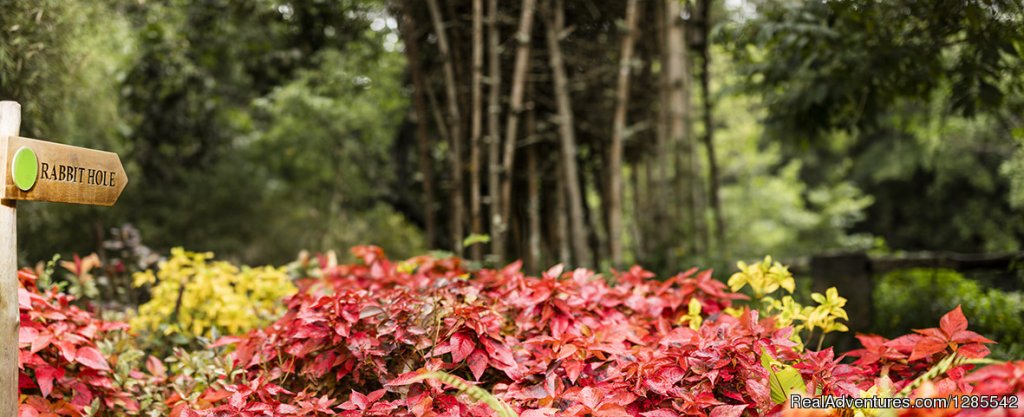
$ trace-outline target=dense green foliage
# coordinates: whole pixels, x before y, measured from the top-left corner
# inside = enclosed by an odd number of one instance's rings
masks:
[[[962,305],[966,315],[972,316],[972,325],[979,332],[999,341],[992,349],[995,356],[1002,358],[1019,357],[1024,354],[1024,293],[1017,291],[1005,291],[995,288],[989,288],[956,272],[938,269],[913,269],[893,272],[881,277],[874,291],[876,306],[872,331],[887,336],[895,336],[910,328],[924,328],[955,306]]]
[[[120,152],[132,181],[114,210],[58,205],[25,205],[20,225],[22,236],[35,236],[19,241],[25,261],[45,259],[55,246],[81,252],[97,250],[109,227],[128,221],[139,227],[152,245],[164,248],[179,244],[226,253],[236,258],[284,261],[301,248],[346,246],[371,241],[407,255],[424,247],[417,231],[387,203],[392,191],[391,143],[404,116],[406,99],[400,83],[403,63],[393,26],[369,28],[371,23],[382,19],[383,5],[375,2],[300,2],[283,9],[273,2],[156,2],[144,5],[128,2],[44,2],[17,2],[0,17],[4,38],[0,51],[0,96],[24,104],[22,135]]]
[[[800,177],[813,186],[849,181],[873,199],[861,223],[848,225],[853,231],[881,236],[888,246],[905,250],[1016,251],[1024,241],[1018,198],[1007,191],[1019,185],[1019,165],[1006,159],[1020,148],[1021,109],[1024,104],[1024,32],[1020,31],[1024,10],[1018,1],[998,1],[981,3],[953,1],[815,2],[766,1],[758,4],[756,17],[728,25],[722,36],[747,78],[742,89],[763,99],[767,113],[764,119],[768,135],[784,145],[784,154],[804,161]]]
[[[135,1],[14,1],[0,18],[0,97],[24,104],[22,135],[112,150],[121,154],[132,181],[114,209],[24,203],[19,217],[21,258],[26,263],[48,258],[55,248],[81,253],[100,252],[112,226],[134,223],[157,250],[181,245],[249,263],[282,263],[298,252],[373,242],[402,257],[429,248],[458,249],[443,229],[425,237],[425,205],[435,212],[438,229],[450,228],[451,196],[470,194],[453,186],[443,63],[427,3],[394,1]],[[709,187],[703,105],[710,105],[724,228],[723,240],[701,249],[696,234],[713,235],[712,208],[688,203],[676,183],[689,173],[672,161],[683,147],[669,144],[669,159],[657,154],[665,101],[659,90],[666,68],[660,28],[647,24],[638,32],[625,145],[624,259],[671,271],[695,262],[722,267],[769,252],[785,259],[838,250],[886,250],[1019,251],[1024,243],[1024,148],[1021,7],[1014,2],[799,2],[764,0],[739,6],[710,1],[709,95],[700,95],[702,39],[689,32],[688,134],[698,162],[695,196]],[[568,2],[562,48],[575,115],[587,242],[602,269],[614,265],[606,259],[608,131],[625,0],[587,6]],[[508,259],[524,257],[530,270],[561,261],[558,189],[561,172],[554,87],[546,66],[550,48],[542,41],[553,3],[540,2],[530,40],[533,52],[514,173]],[[470,2],[452,0],[441,6],[453,57],[464,136],[469,129]],[[508,108],[519,4],[502,2],[498,23],[502,123]],[[527,258],[527,180],[538,176],[541,260]],[[433,173],[434,199],[425,204],[415,128],[427,124],[426,167]],[[427,115],[414,116],[412,71],[423,70]],[[699,30],[698,2],[687,3],[682,24]],[[643,4],[640,20],[657,20],[665,5]],[[402,39],[417,42],[419,60],[408,62]],[[413,17],[414,25],[399,37],[404,15]],[[524,158],[533,152],[536,168],[528,172]],[[490,195],[483,189],[485,225]]]

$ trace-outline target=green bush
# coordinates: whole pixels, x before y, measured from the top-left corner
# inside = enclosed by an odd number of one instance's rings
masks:
[[[925,328],[931,326],[946,312],[961,304],[965,314],[970,317],[972,329],[993,340],[997,340],[999,344],[992,346],[993,357],[1005,359],[1024,356],[1024,293],[989,288],[954,271],[942,269],[908,269],[889,273],[881,278],[874,290],[875,308],[875,317],[872,331],[890,337],[905,333],[906,329]]]

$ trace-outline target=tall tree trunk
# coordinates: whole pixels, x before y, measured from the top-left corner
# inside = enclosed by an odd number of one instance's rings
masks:
[[[540,179],[538,171],[537,154],[536,145],[532,145],[527,148],[527,159],[528,191],[527,206],[528,214],[527,261],[526,270],[530,272],[536,272],[541,264],[541,250],[540,246],[541,230],[540,199]]]
[[[700,165],[700,160],[693,130],[692,93],[692,63],[689,45],[688,32],[682,20],[676,20],[681,27],[682,39],[679,65],[681,70],[681,83],[679,87],[681,99],[681,112],[682,134],[676,143],[677,150],[675,154],[677,159],[676,188],[679,195],[683,196],[685,205],[680,206],[679,218],[687,220],[692,239],[692,254],[703,255],[707,253],[709,246],[709,238],[705,216],[704,190]]]
[[[503,236],[499,236],[495,219],[499,217],[499,211],[501,207],[499,203],[500,177],[501,170],[500,161],[500,119],[501,114],[500,99],[501,94],[500,49],[500,43],[498,27],[498,0],[489,0],[488,5],[488,82],[489,86],[488,109],[488,133],[486,139],[488,146],[488,201],[490,218],[489,227],[492,243],[491,249],[493,254],[498,254],[498,248],[504,248]],[[500,262],[504,261],[504,253],[500,254]]]
[[[527,150],[527,176],[528,180],[527,189],[527,236],[526,249],[528,262],[527,271],[536,273],[541,263],[541,224],[540,201],[540,173],[538,172],[537,153],[538,144],[533,140],[536,136],[536,107],[533,102],[535,91],[532,84],[528,92],[528,107],[525,124],[525,135],[529,143]]]
[[[402,17],[403,26],[400,31],[404,39],[406,56],[408,61],[414,88],[413,102],[415,111],[419,160],[419,167],[423,184],[423,199],[422,204],[424,212],[425,239],[429,248],[435,246],[436,232],[436,225],[433,207],[434,199],[432,168],[428,128],[428,113],[424,98],[426,94],[425,89],[425,82],[420,64],[419,52],[415,24],[407,9]]]
[[[639,161],[631,166],[629,179],[631,203],[630,210],[633,215],[630,222],[632,237],[633,260],[639,260],[646,259],[646,236],[642,227],[642,221],[641,216],[637,213],[646,213],[642,205],[644,200],[642,194],[640,178],[643,169],[642,165],[643,161]]]
[[[671,75],[673,71],[673,63],[670,40],[673,17],[678,18],[678,5],[676,0],[664,0],[657,9],[658,13],[661,69],[659,75],[659,101],[658,127],[652,162],[647,164],[648,189],[646,194],[653,212],[651,228],[651,249],[662,263],[661,267],[666,267],[673,262],[674,252],[671,247],[671,239],[676,230],[679,220],[671,217],[669,207],[672,193],[669,184],[669,175],[673,162],[671,149],[673,124],[674,92],[673,79]]]
[[[720,186],[720,181],[714,141],[714,130],[713,107],[710,91],[710,41],[709,36],[712,25],[710,13],[712,0],[700,0],[701,22],[701,61],[702,65],[701,74],[701,87],[703,107],[703,118],[704,130],[703,141],[706,149],[709,168],[709,198],[715,224],[715,237],[718,255],[720,259],[726,259],[728,252],[728,243],[726,239],[726,227],[722,211],[719,192]]]
[[[462,245],[463,233],[464,207],[463,184],[461,117],[459,109],[453,61],[442,17],[436,0],[427,0],[429,10],[437,39],[442,62],[446,89],[448,113],[448,123],[451,142],[451,150],[450,154],[453,184],[452,197],[451,233],[454,254],[462,257],[463,249]]]
[[[668,138],[675,157],[675,194],[683,199],[676,204],[675,225],[685,225],[682,232],[692,238],[691,252],[699,253],[702,242],[700,230],[698,193],[694,189],[694,152],[691,135],[687,134],[689,129],[688,116],[688,78],[685,33],[682,19],[680,17],[680,6],[677,0],[667,0],[665,4],[665,12],[666,38],[665,42],[666,58],[666,72],[669,90],[668,105],[669,113]],[[671,266],[675,261],[670,250],[669,262]]]
[[[557,0],[553,19],[549,10],[545,10],[546,34],[549,56],[549,60],[554,82],[554,91],[558,113],[558,119],[563,170],[565,174],[565,183],[569,209],[569,219],[573,251],[578,266],[588,267],[593,263],[588,245],[583,208],[583,202],[576,157],[576,141],[574,127],[574,120],[569,92],[568,81],[561,52],[559,36],[563,29],[564,21],[564,8],[561,0]]]
[[[559,258],[559,262],[568,266],[571,261],[571,253],[569,241],[569,222],[567,212],[565,170],[556,163],[556,177],[557,181],[555,207],[555,219],[557,223],[555,228],[557,239]]]
[[[483,0],[472,0],[472,68],[471,91],[470,164],[470,209],[471,233],[479,235],[483,233],[481,218],[481,172],[480,168],[481,158],[480,154],[481,148],[483,120],[482,115],[483,110],[482,93],[483,65]],[[482,259],[483,244],[474,244],[470,250],[472,258],[478,261]]]
[[[612,139],[608,168],[609,169],[608,228],[609,251],[613,266],[621,268],[623,261],[622,236],[622,173],[623,143],[626,127],[626,118],[628,106],[631,63],[634,48],[637,14],[637,0],[627,0],[625,19],[626,29],[622,40],[621,55],[616,92],[616,104],[613,122]]]
[[[502,159],[502,182],[500,196],[500,214],[494,218],[493,230],[499,232],[493,237],[495,253],[499,261],[504,261],[505,255],[505,234],[507,230],[508,219],[511,213],[511,191],[513,176],[513,169],[519,116],[523,109],[523,99],[526,80],[528,73],[530,50],[530,43],[535,5],[535,0],[523,0],[520,22],[516,37],[517,47],[514,64],[510,100],[510,106],[504,142],[504,151]]]

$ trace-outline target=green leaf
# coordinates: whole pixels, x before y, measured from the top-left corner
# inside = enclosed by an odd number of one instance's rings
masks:
[[[489,235],[485,234],[471,234],[465,238],[462,243],[463,247],[468,247],[480,243],[489,243],[491,239]]]
[[[770,395],[773,402],[777,404],[784,404],[792,394],[796,393],[801,395],[805,395],[806,387],[803,379],[798,370],[791,366],[784,364],[773,358],[764,350],[761,356],[761,360],[762,366],[769,372],[769,379]]]

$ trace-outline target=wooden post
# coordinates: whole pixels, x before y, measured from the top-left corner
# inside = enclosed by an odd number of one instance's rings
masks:
[[[19,320],[17,266],[16,200],[2,199],[0,203],[0,391],[0,416],[16,416],[18,412],[18,356]],[[20,106],[16,101],[0,101],[0,155],[7,156],[9,137],[15,137],[19,135],[21,117]],[[6,184],[9,173],[4,163],[4,169],[0,169],[0,184]]]
[[[51,142],[19,137],[21,115],[19,103],[11,101],[0,101],[0,417],[13,417],[18,415],[19,396],[18,385],[18,347],[20,318],[18,302],[16,200],[28,200],[109,206],[114,204],[127,184],[128,179],[118,156],[114,153],[75,147]]]

